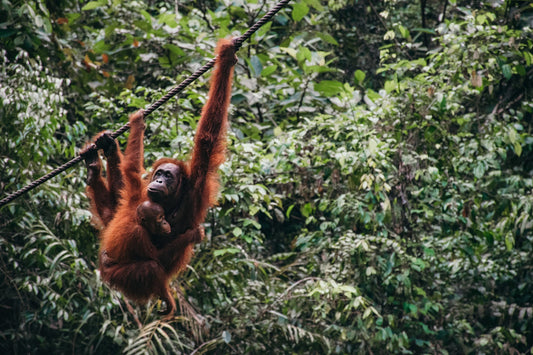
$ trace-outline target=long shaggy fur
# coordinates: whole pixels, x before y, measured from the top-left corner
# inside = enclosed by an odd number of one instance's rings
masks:
[[[165,211],[165,219],[170,223],[172,230],[170,238],[163,243],[154,244],[148,231],[140,225],[136,212],[137,205],[148,199],[147,192],[147,183],[153,179],[151,174],[145,181],[141,177],[144,171],[143,162],[143,152],[144,124],[142,110],[130,116],[130,134],[127,147],[123,157],[117,154],[115,159],[107,163],[118,162],[108,170],[108,183],[99,176],[88,185],[88,195],[91,200],[92,210],[105,226],[101,234],[100,270],[102,278],[134,301],[144,302],[156,294],[168,303],[167,311],[173,313],[175,309],[175,302],[170,293],[168,284],[171,277],[186,267],[192,256],[194,243],[203,239],[203,230],[200,225],[204,221],[208,208],[214,203],[219,187],[217,170],[225,159],[227,122],[227,112],[230,101],[233,67],[236,61],[234,45],[231,40],[220,40],[217,46],[217,60],[212,78],[208,99],[203,109],[196,135],[194,148],[190,161],[184,162],[169,158],[160,159],[152,165],[152,175],[160,164],[171,163],[180,167],[180,183],[175,195],[162,205]],[[117,203],[109,203],[111,196],[120,196]],[[122,184],[112,183],[121,180]]]

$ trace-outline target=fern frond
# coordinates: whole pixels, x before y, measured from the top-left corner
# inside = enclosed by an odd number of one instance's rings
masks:
[[[124,354],[165,354],[169,353],[178,354],[190,350],[190,346],[185,343],[186,338],[176,331],[176,330],[170,323],[159,320],[148,324],[141,328],[138,336],[130,342],[124,350]]]
[[[292,341],[297,344],[303,341],[316,342],[324,345],[327,349],[328,354],[331,350],[331,347],[329,339],[323,335],[312,332],[300,327],[290,324],[282,324],[284,325],[279,325],[283,333],[287,338],[288,340]]]

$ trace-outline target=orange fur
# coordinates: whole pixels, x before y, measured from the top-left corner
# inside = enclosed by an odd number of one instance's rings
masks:
[[[169,158],[159,159],[152,167],[152,173],[147,180],[142,180],[143,168],[143,152],[144,124],[142,110],[130,116],[130,136],[116,179],[121,178],[123,183],[118,192],[114,190],[110,183],[108,188],[102,188],[103,179],[95,179],[88,189],[91,205],[105,225],[101,235],[100,271],[103,279],[135,301],[144,302],[154,295],[158,295],[167,302],[167,312],[173,313],[175,309],[175,302],[168,287],[169,278],[186,267],[192,256],[194,243],[201,241],[203,237],[203,230],[200,225],[205,219],[208,208],[214,204],[219,185],[218,180],[218,169],[225,159],[227,120],[227,112],[230,101],[233,67],[236,61],[234,45],[231,40],[220,40],[217,46],[217,60],[211,82],[208,100],[203,108],[195,139],[195,144],[190,161],[184,162]],[[140,225],[136,212],[137,205],[148,199],[147,186],[157,168],[165,163],[172,163],[180,168],[180,183],[174,195],[161,205],[165,211],[165,217],[172,229],[171,236],[162,243],[154,244],[147,229]],[[118,204],[109,205],[109,195],[118,193],[120,197]]]
[[[101,173],[102,165],[97,152],[94,152],[93,159],[88,164],[89,175],[91,176],[89,183],[86,189],[86,193],[91,202],[91,212],[93,216],[93,223],[100,229],[109,223],[113,217],[118,204],[120,190],[122,189],[122,176],[120,170],[120,165],[122,157],[118,144],[114,141],[115,147],[107,158],[107,179],[104,180]],[[105,132],[101,132],[95,137],[94,141],[98,140]],[[89,145],[86,145],[85,149],[88,149]]]

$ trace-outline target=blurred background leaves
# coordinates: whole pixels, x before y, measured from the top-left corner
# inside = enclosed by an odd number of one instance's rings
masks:
[[[533,73],[533,7],[525,1],[439,1],[295,0],[240,49],[232,97],[228,160],[221,168],[222,188],[218,206],[210,210],[206,223],[207,240],[199,246],[188,270],[172,284],[181,310],[171,322],[162,322],[154,311],[158,300],[139,307],[101,283],[97,268],[98,231],[91,225],[85,189],[85,167],[77,166],[0,210],[0,348],[6,353],[264,353],[274,350],[285,353],[526,353],[533,347],[533,180],[532,91]],[[89,137],[104,129],[115,129],[127,121],[128,114],[153,102],[211,58],[218,37],[238,36],[274,5],[275,1],[198,0],[194,1],[30,1],[0,1],[0,191],[3,197],[74,157]],[[148,118],[145,158],[147,166],[160,156],[187,158],[201,108],[206,100],[208,77],[204,77]]]

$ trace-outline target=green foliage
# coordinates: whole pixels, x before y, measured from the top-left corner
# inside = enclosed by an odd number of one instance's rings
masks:
[[[185,350],[190,350],[190,346],[186,346],[182,341],[187,342],[187,339],[180,335],[178,331],[169,323],[158,321],[154,321],[144,326],[140,331],[136,338],[124,349],[124,353],[129,354],[142,354],[175,353],[179,353]]]
[[[189,269],[172,284],[181,310],[173,320],[162,321],[156,313],[159,301],[136,307],[101,283],[97,269],[97,232],[91,225],[84,189],[85,168],[77,166],[0,210],[0,270],[1,274],[0,347],[5,353],[116,353],[402,353],[526,353],[533,348],[533,194],[533,139],[532,132],[533,32],[525,24],[532,11],[511,2],[494,7],[488,2],[449,2],[446,12],[434,3],[426,6],[426,28],[420,28],[420,4],[402,1],[295,1],[255,34],[239,52],[232,98],[228,159],[221,169],[222,189],[217,206],[210,211],[205,223],[207,240],[198,247]],[[0,55],[0,191],[6,195],[72,158],[90,136],[103,129],[114,129],[127,120],[127,113],[153,102],[211,57],[217,38],[243,33],[274,1],[182,1],[178,3],[107,1],[77,2],[66,0],[53,3],[27,0],[24,4],[1,2]],[[145,156],[147,164],[162,156],[188,157],[200,111],[206,100],[207,78],[203,78],[148,118]]]

